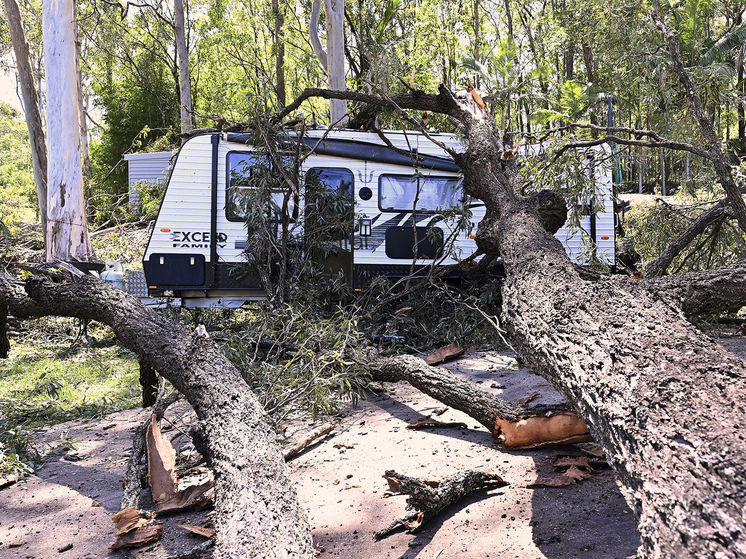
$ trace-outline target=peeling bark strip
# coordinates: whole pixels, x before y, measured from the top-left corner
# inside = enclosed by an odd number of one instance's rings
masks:
[[[566,444],[591,440],[584,423],[564,405],[528,408],[504,400],[482,389],[478,385],[460,378],[445,369],[429,366],[421,359],[410,355],[376,360],[379,369],[372,374],[372,380],[395,382],[404,380],[421,391],[447,405],[465,413],[479,422],[491,432],[494,440],[510,448],[537,448],[554,444]]]
[[[122,344],[148,359],[164,378],[186,397],[199,418],[199,446],[215,472],[216,548],[214,557],[311,558],[313,554],[310,530],[305,513],[290,482],[282,455],[275,442],[275,436],[262,409],[235,368],[207,337],[194,335],[187,329],[164,318],[123,292],[90,276],[85,276],[75,283],[56,284],[34,278],[26,283],[27,296],[22,290],[23,282],[0,275],[0,290],[7,299],[10,313],[19,318],[46,315],[72,316],[97,320],[110,326]]]
[[[442,481],[438,482],[422,480],[399,474],[392,470],[388,470],[383,477],[387,480],[391,492],[411,495],[407,500],[408,508],[415,509],[414,512],[394,521],[383,529],[374,533],[374,538],[380,539],[402,525],[408,532],[413,532],[448,506],[456,502],[468,494],[480,489],[502,487],[508,485],[499,475],[471,470],[461,471]]]

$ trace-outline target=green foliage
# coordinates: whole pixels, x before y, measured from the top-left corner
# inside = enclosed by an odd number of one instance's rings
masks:
[[[279,308],[260,307],[256,312],[242,314],[244,320],[240,331],[231,334],[224,347],[225,354],[237,366],[257,397],[277,425],[282,424],[288,416],[301,411],[309,413],[314,417],[333,413],[336,409],[336,399],[342,397],[357,402],[369,380],[370,365],[356,350],[362,338],[357,329],[356,319],[341,310],[328,319],[297,305],[285,305]]]
[[[13,342],[10,358],[0,361],[0,401],[8,403],[2,416],[18,425],[34,425],[51,424],[83,417],[98,416],[135,405],[139,397],[139,369],[136,357],[116,345],[109,330],[94,324],[88,325],[89,338],[79,343],[71,344],[79,332],[80,324],[70,319],[40,319],[34,327]]]
[[[38,449],[33,440],[33,432],[17,425],[10,419],[5,418],[5,410],[14,405],[11,401],[0,399],[0,408],[3,412],[0,416],[0,477],[11,477],[22,478],[32,473],[39,462],[41,457]]]
[[[713,204],[700,194],[700,198],[696,199],[686,196],[678,196],[674,204],[658,199],[655,203],[636,205],[628,212],[625,227],[628,235],[641,259],[642,268],[658,256],[674,240],[679,237],[690,223]],[[736,224],[726,222],[710,227],[694,241],[686,251],[676,257],[669,268],[670,273],[698,271],[732,263],[742,258],[746,252],[746,246]]]
[[[455,341],[465,346],[475,345],[504,346],[504,339],[494,325],[499,323],[498,317],[501,299],[499,278],[484,278],[478,281],[410,279],[397,282],[380,278],[373,282],[367,293],[356,303],[359,309],[361,330],[375,343],[397,351],[427,351],[439,346]],[[417,284],[419,289],[410,289]],[[396,293],[404,293],[397,297]]]
[[[38,206],[33,175],[31,152],[26,125],[16,110],[4,103],[0,103],[0,222],[8,228],[11,235],[15,233],[18,226],[22,223],[33,222],[38,212]],[[4,234],[0,225],[0,235]]]
[[[31,329],[13,339],[10,357],[0,361],[0,475],[23,477],[33,472],[40,461],[40,451],[35,442],[39,427],[80,418],[95,417],[137,405],[140,400],[138,361],[134,355],[116,346],[109,330],[95,324],[89,325],[90,338],[83,344],[71,343],[79,330],[79,324],[70,319],[58,319],[44,318],[31,324]]]

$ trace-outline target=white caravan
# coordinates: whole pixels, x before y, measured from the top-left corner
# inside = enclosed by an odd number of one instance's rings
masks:
[[[385,145],[377,134],[369,132],[321,129],[308,132],[303,140],[312,151],[303,164],[303,172],[316,174],[326,187],[353,200],[357,226],[339,246],[341,266],[354,289],[362,289],[373,276],[403,277],[414,268],[436,264],[446,265],[469,256],[476,250],[472,235],[484,214],[484,205],[463,195],[459,170],[448,153],[418,132],[385,132],[393,146],[416,153],[419,159],[416,169],[411,158]],[[143,259],[144,279],[130,271],[125,278],[129,291],[140,296],[158,297],[167,294],[181,299],[179,305],[194,307],[236,307],[246,302],[266,298],[259,278],[234,273],[243,263],[248,236],[236,197],[241,195],[256,157],[249,134],[217,133],[196,136],[186,141],[178,153]],[[612,267],[615,262],[613,185],[608,164],[589,165],[602,211],[588,212],[577,228],[561,228],[556,235],[574,260],[580,259],[586,247],[595,243],[597,257]],[[447,254],[442,245],[451,235],[449,223],[441,218],[438,211],[468,204],[474,231],[459,233]],[[436,140],[457,150],[465,149],[456,135],[431,134]]]

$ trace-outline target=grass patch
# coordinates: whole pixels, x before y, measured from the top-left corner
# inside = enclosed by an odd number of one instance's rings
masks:
[[[54,319],[50,318],[28,325],[34,328],[12,339],[9,359],[0,360],[0,411],[5,419],[12,419],[15,424],[33,427],[48,425],[79,418],[94,417],[137,406],[140,400],[139,368],[136,356],[116,343],[109,329],[96,324],[89,326],[87,337],[75,341],[80,329],[79,322],[71,319]]]

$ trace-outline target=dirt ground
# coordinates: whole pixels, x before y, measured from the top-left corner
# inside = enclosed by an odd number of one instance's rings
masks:
[[[558,449],[512,452],[493,444],[490,434],[469,417],[450,408],[436,416],[445,406],[403,383],[380,386],[355,408],[345,405],[337,430],[289,462],[289,470],[308,513],[318,557],[430,559],[471,558],[623,559],[633,555],[639,543],[634,518],[621,495],[613,473],[608,469],[578,484],[560,488],[528,488],[538,477],[553,474],[550,462]],[[134,428],[146,419],[148,411],[128,410],[97,420],[77,421],[48,428],[42,442],[63,449],[45,459],[44,467],[33,477],[0,490],[0,559],[96,558],[163,558],[182,553],[204,540],[179,529],[178,524],[210,524],[209,511],[196,511],[157,520],[165,525],[161,541],[135,550],[109,551],[108,546],[115,538],[111,516],[119,510],[123,476]],[[384,472],[392,469],[404,475],[437,480],[466,468],[497,473],[510,483],[505,487],[475,493],[450,507],[415,535],[400,530],[377,542],[371,535],[405,513],[406,496],[388,496]],[[560,397],[544,380],[517,366],[509,353],[473,350],[446,367],[513,401],[538,391],[537,403],[554,401]],[[165,433],[174,438],[177,450],[190,446],[180,434],[191,416],[188,408],[175,407],[167,415],[174,427]],[[466,423],[467,428],[410,430],[405,427],[423,416]],[[315,427],[307,422],[289,426],[287,436],[292,439]],[[743,356],[743,338],[727,338],[723,344]],[[145,509],[151,504],[145,491],[140,506]],[[71,439],[76,448],[64,450]]]

